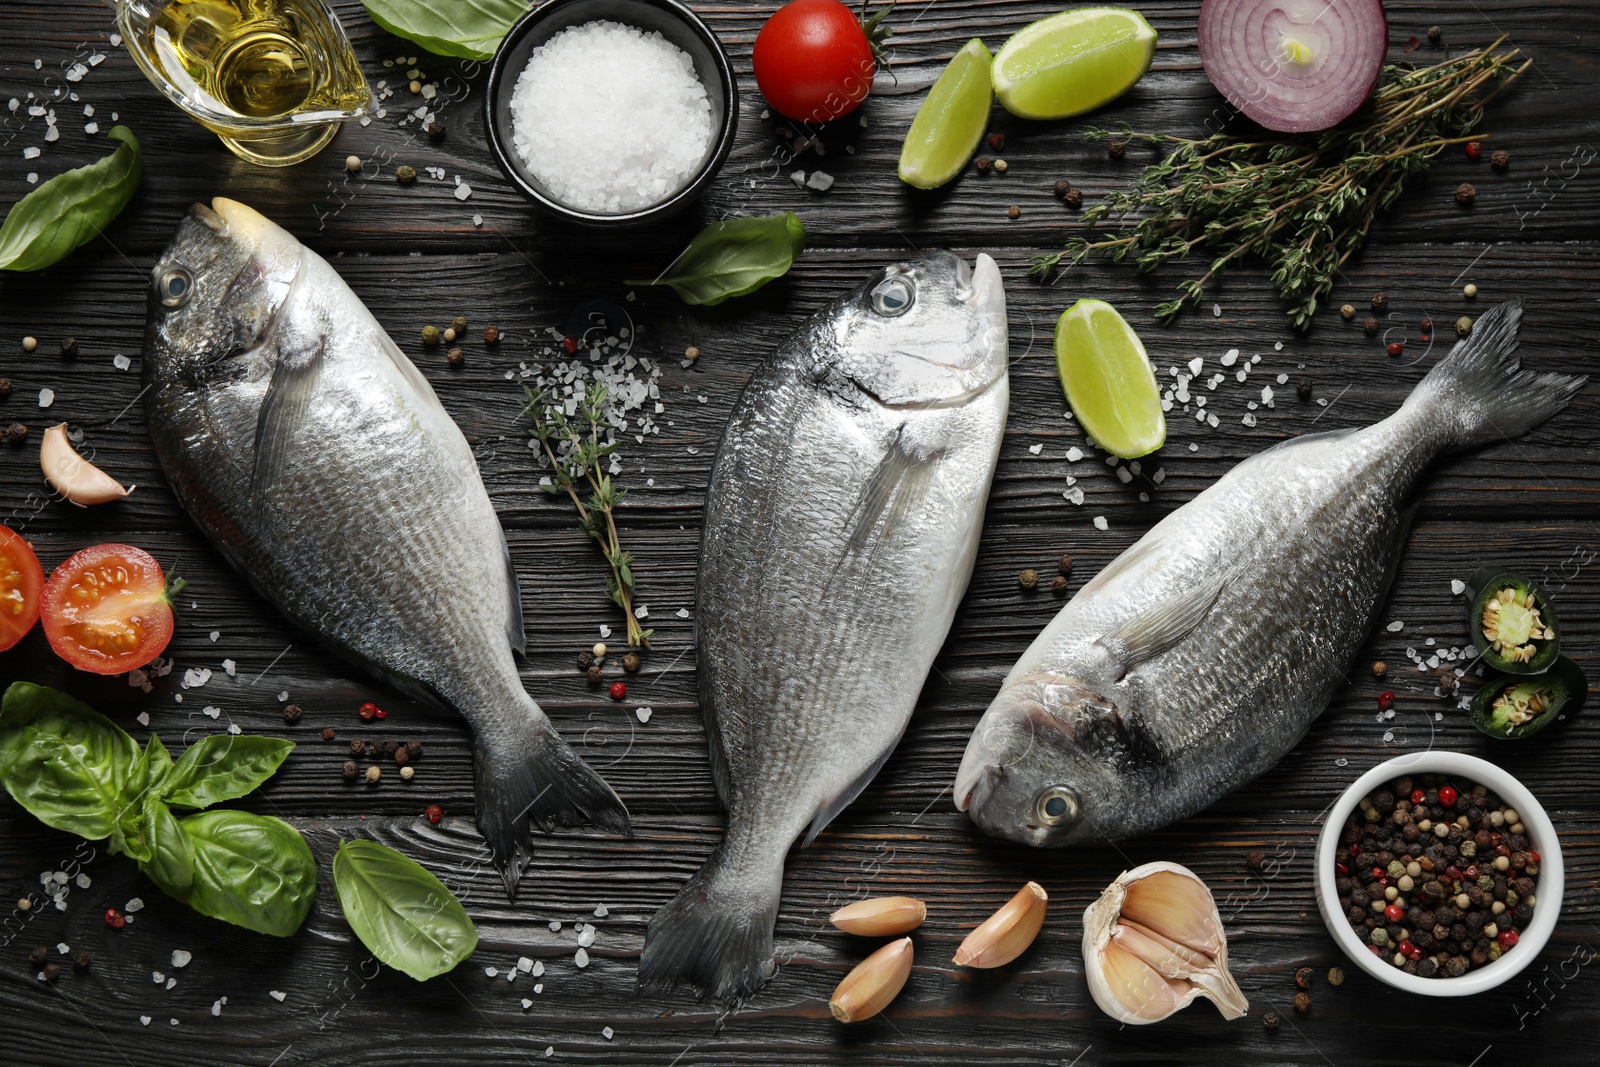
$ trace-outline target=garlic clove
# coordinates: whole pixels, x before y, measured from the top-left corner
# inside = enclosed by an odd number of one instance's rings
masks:
[[[48,483],[70,502],[81,507],[108,502],[128,496],[136,487],[123,488],[117,481],[81,457],[73,448],[66,435],[66,422],[47,429],[43,436],[40,454],[41,467]]]
[[[1094,1001],[1109,1015],[1129,1024],[1158,1022],[1203,996],[1213,1001],[1226,1019],[1240,1018],[1249,1009],[1247,1000],[1229,973],[1222,922],[1209,889],[1187,867],[1158,861],[1122,873],[1084,913],[1083,949],[1086,975]]]
[[[1032,944],[1042,927],[1047,908],[1048,895],[1038,883],[1029,881],[1017,894],[990,917],[968,934],[955,953],[954,962],[958,965],[984,969],[1002,966],[1014,960]]]
[[[836,987],[829,1004],[833,1016],[842,1023],[851,1023],[877,1015],[900,993],[909,977],[914,957],[911,937],[904,937],[880,948],[854,968]]]
[[[926,904],[915,898],[903,896],[891,896],[859,900],[838,909],[830,916],[830,922],[841,931],[862,936],[894,936],[904,934],[922,925],[926,918]]]
[[[1130,883],[1120,910],[1121,914],[1175,941],[1214,956],[1221,945],[1220,921],[1212,923],[1211,916],[1215,909],[1210,890],[1191,873],[1180,874],[1171,870],[1159,870]]]

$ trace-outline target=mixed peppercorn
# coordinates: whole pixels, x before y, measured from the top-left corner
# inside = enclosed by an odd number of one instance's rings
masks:
[[[1369,950],[1402,971],[1424,977],[1457,977],[1492,962],[1515,945],[1533,917],[1540,855],[1532,848],[1519,814],[1482,785],[1459,787],[1442,775],[1400,778],[1363,799],[1346,824],[1336,854],[1336,886],[1342,910]]]

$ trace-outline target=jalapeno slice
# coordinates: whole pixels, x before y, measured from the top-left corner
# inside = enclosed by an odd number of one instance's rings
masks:
[[[1581,703],[1587,691],[1587,679],[1582,669],[1571,658],[1559,657],[1547,673],[1532,676],[1504,674],[1492,675],[1473,697],[1472,719],[1475,726],[1489,737],[1508,740],[1520,740],[1540,732],[1564,714],[1571,714]]]
[[[1544,673],[1559,657],[1559,621],[1546,593],[1538,583],[1511,571],[1498,568],[1481,568],[1467,584],[1472,597],[1469,623],[1475,644],[1482,654],[1482,659],[1491,669],[1511,674],[1530,675]]]

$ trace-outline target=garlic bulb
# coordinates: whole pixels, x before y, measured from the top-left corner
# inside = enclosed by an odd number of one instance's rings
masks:
[[[1191,870],[1170,862],[1152,862],[1122,873],[1084,913],[1083,955],[1090,991],[1097,1005],[1111,1017],[1135,1025],[1156,1022],[1189,1005],[1198,995],[1211,999],[1227,1020],[1245,1016],[1249,1003],[1229,973],[1222,923],[1210,890]]]
[[[66,434],[67,423],[62,423],[46,429],[41,445],[40,462],[47,482],[67,500],[80,507],[117,500],[130,494],[134,487],[124,488],[115,480],[80,456],[73,448]]]

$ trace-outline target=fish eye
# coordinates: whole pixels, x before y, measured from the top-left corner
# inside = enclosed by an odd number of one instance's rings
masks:
[[[896,317],[903,314],[911,308],[915,301],[915,288],[907,278],[900,276],[885,278],[871,292],[872,306],[876,312],[887,317]]]
[[[193,276],[186,268],[179,266],[170,268],[163,272],[156,281],[156,293],[164,307],[175,308],[182,306],[189,298],[193,288]]]
[[[1072,823],[1077,819],[1080,807],[1078,796],[1070,787],[1059,785],[1053,785],[1041,790],[1036,799],[1035,814],[1042,825],[1053,827]]]

